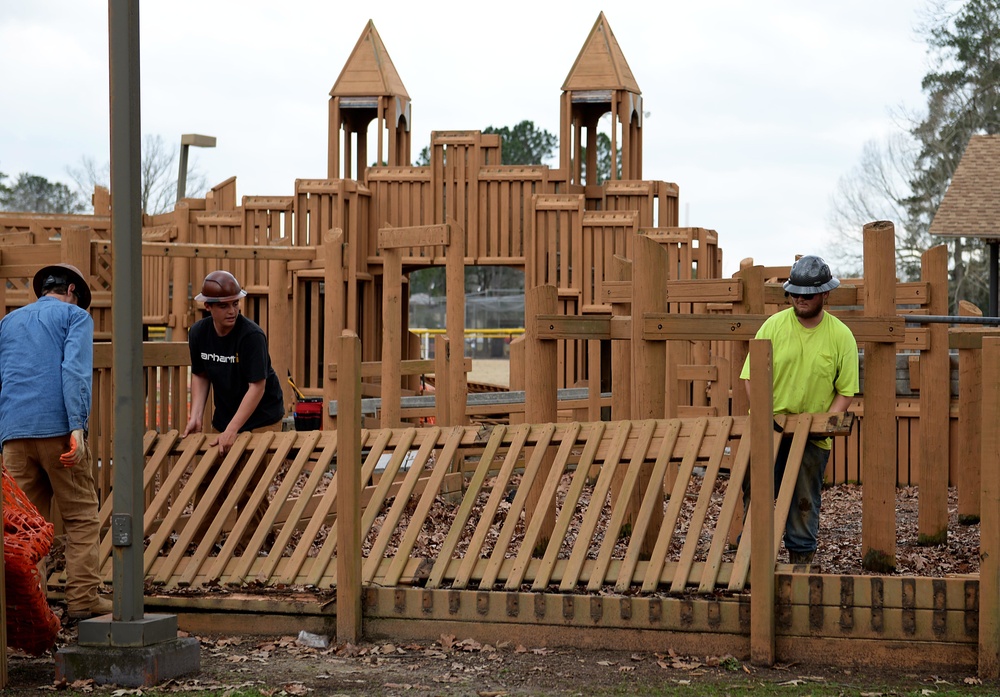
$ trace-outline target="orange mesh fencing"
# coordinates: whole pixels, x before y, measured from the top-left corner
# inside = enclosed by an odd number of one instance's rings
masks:
[[[38,564],[49,552],[54,538],[53,524],[47,522],[4,468],[3,473],[3,553],[6,606],[7,641],[9,646],[19,648],[32,655],[40,655],[54,646],[61,625],[48,604]]]

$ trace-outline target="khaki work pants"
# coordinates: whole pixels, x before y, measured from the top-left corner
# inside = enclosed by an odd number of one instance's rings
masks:
[[[90,459],[72,467],[64,467],[58,457],[70,449],[69,434],[54,437],[16,439],[3,442],[3,461],[8,471],[33,504],[46,519],[50,520],[52,500],[56,501],[65,532],[65,557],[67,578],[65,595],[69,613],[90,610],[98,602],[98,587],[101,581],[98,564],[100,526],[98,515],[98,501]]]

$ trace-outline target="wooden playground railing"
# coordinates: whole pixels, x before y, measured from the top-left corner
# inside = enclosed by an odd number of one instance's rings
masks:
[[[745,586],[749,564],[749,533],[735,552],[727,552],[726,535],[738,507],[750,455],[745,419],[713,419],[506,426],[363,430],[361,474],[364,505],[361,527],[364,542],[363,583],[381,586],[414,585],[478,590],[558,587],[561,591],[602,589],[712,593],[720,586],[736,592]],[[225,458],[200,433],[181,440],[174,430],[145,437],[146,535],[145,569],[149,580],[167,589],[222,584],[337,586],[335,565],[338,500],[338,432],[243,434]],[[848,431],[851,424],[822,416],[792,418],[785,424],[793,439],[792,471],[778,494],[775,539],[779,540],[799,459],[807,437]],[[658,543],[651,559],[642,560],[639,545],[668,480],[673,480],[662,525],[653,531]],[[541,507],[559,511],[553,533],[545,534],[542,517],[526,508],[528,491],[542,486]],[[645,514],[625,528],[624,503],[635,495],[644,501]],[[110,532],[101,543],[103,574],[111,580]],[[444,538],[424,532],[432,517]],[[654,476],[641,481],[639,471],[651,464]],[[244,488],[251,494],[245,509],[237,505]],[[215,503],[232,515],[211,518]],[[104,502],[101,519],[107,524],[111,506]],[[724,461],[731,468],[728,478],[721,477]],[[554,454],[552,467],[546,467],[545,453]],[[230,494],[222,485],[226,479],[234,483]]]

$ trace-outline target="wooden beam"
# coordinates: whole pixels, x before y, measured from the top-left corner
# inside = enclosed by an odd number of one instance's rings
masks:
[[[996,427],[1000,414],[1000,338],[989,338],[984,341],[983,370],[982,435],[982,470],[980,544],[980,560],[979,677],[995,681],[1000,675],[1000,431]]]
[[[433,246],[447,246],[450,242],[450,227],[446,224],[424,226],[381,228],[378,232],[378,247],[383,250]]]
[[[864,345],[865,357],[865,437],[861,440],[862,456],[865,478],[862,506],[862,565],[869,570],[883,572],[896,568],[895,486],[896,482],[895,363],[896,349],[892,344],[870,341]],[[865,225],[863,231],[864,238],[865,314],[870,317],[883,317],[895,313],[895,232],[893,223],[880,221]]]
[[[254,245],[192,244],[143,242],[142,247],[142,256],[147,257],[227,259],[274,260],[313,260],[317,258],[317,247],[295,247],[283,245],[260,246]],[[106,241],[93,241],[92,244],[100,255],[113,254],[111,243]]]

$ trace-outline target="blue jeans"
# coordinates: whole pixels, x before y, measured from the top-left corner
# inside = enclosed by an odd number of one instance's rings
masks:
[[[810,442],[806,444],[785,527],[784,542],[786,549],[791,553],[803,553],[816,551],[823,478],[830,452]],[[787,459],[792,442],[792,438],[783,438],[778,450],[774,473],[774,490],[777,495],[785,469]],[[748,509],[750,497],[749,471],[743,483],[744,512]]]

